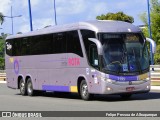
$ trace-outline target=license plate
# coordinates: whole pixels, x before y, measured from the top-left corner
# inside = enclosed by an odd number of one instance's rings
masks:
[[[135,90],[135,88],[133,87],[128,87],[127,86],[126,91],[130,91],[128,92]]]

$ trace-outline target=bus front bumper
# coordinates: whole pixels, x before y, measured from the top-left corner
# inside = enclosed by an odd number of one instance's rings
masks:
[[[129,82],[127,83],[128,82],[123,83],[119,84],[121,83],[117,84],[108,83],[105,81],[103,81],[104,83],[102,87],[102,94],[119,94],[132,93],[130,94],[134,93],[132,94],[138,93],[142,93],[149,92],[150,90],[150,81],[146,81],[140,84],[130,84]]]

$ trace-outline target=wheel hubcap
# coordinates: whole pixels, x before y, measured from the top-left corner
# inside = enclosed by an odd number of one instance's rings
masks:
[[[84,84],[82,87],[82,94],[83,96],[87,96],[88,92],[88,89],[87,84]]]
[[[21,93],[23,93],[25,89],[25,87],[24,82],[21,82],[20,87]]]
[[[28,93],[32,93],[32,84],[30,82],[28,85]]]

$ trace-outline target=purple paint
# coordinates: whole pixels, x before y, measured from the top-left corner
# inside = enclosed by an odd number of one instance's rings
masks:
[[[63,62],[65,60],[48,60],[46,61],[39,61],[42,62]]]
[[[58,86],[46,85],[42,85],[42,90],[50,91],[54,91],[65,92],[69,92],[70,90],[69,86]]]
[[[19,74],[19,64],[18,60],[15,60],[14,63],[14,70],[15,74]]]
[[[137,81],[138,80],[138,76],[121,76],[109,75],[109,79],[110,79],[122,82],[131,81]]]

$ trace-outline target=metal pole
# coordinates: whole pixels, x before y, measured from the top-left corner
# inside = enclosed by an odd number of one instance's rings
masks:
[[[29,10],[30,23],[30,31],[33,31],[32,20],[32,15],[31,8],[31,4],[30,0],[28,0]]]
[[[13,25],[13,18],[12,9],[12,5],[11,8],[11,17],[12,29],[12,36],[14,34]]]
[[[148,12],[148,26],[149,32],[148,30],[150,38],[152,39],[152,33],[151,28],[151,24],[150,11],[150,2],[151,1],[147,0]],[[155,64],[154,63],[152,49],[152,45],[150,43],[150,53],[151,65]]]
[[[56,1],[54,0],[54,9],[55,21],[55,25],[57,25],[57,21],[56,10]]]

